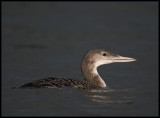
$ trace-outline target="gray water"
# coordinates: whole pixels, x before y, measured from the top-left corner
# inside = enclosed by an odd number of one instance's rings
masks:
[[[158,2],[2,2],[2,86],[2,116],[157,116],[158,114]],[[13,87],[20,86],[26,83],[46,77],[50,76],[65,77],[69,77],[77,79],[84,79],[81,73],[80,64],[85,53],[90,49],[94,49],[97,48],[101,48],[122,56],[132,57],[137,59],[137,62],[123,63],[115,63],[98,67],[98,71],[100,75],[104,80],[110,89],[106,89],[90,91],[80,90],[68,88],[56,89],[10,89]]]

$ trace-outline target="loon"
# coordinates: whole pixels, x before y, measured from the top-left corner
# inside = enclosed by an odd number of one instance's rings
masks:
[[[136,59],[127,57],[119,56],[121,55],[114,54],[106,50],[100,49],[92,49],[88,51],[83,58],[81,64],[81,70],[84,76],[85,80],[81,80],[69,78],[63,78],[53,77],[49,77],[34,81],[30,83],[25,84],[19,87],[20,88],[57,88],[68,87],[80,89],[90,89],[107,88],[106,84],[100,76],[97,71],[97,67],[101,65],[113,63],[118,62],[127,62],[136,61]]]

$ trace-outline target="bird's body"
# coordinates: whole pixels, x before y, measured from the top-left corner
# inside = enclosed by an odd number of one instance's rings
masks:
[[[81,69],[84,76],[85,80],[73,79],[69,78],[65,78],[49,77],[31,82],[21,86],[18,88],[57,88],[68,87],[82,89],[95,89],[102,88],[106,87],[106,84],[100,76],[97,71],[97,67],[104,64],[108,64],[116,62],[126,62],[135,61],[135,59],[127,57],[123,57],[115,54],[113,54],[108,51],[101,49],[92,49],[94,50],[89,50],[85,55],[82,61],[81,65]]]
[[[83,80],[68,78],[52,77],[48,77],[43,79],[37,80],[35,81],[24,85],[19,88],[57,88],[68,87],[80,89],[96,89],[101,87],[99,87],[94,85],[87,81]]]

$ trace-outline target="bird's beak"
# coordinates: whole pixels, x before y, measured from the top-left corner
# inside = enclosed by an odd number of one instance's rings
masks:
[[[128,62],[135,61],[137,60],[133,58],[120,56],[118,55],[119,56],[112,57],[112,61],[115,62]]]

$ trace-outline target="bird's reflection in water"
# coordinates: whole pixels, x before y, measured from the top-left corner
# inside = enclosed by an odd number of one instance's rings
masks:
[[[134,104],[134,98],[135,98],[133,94],[133,92],[136,90],[132,89],[126,89],[122,90],[114,89],[100,89],[98,90],[92,90],[89,92],[84,94],[84,96],[88,97],[88,99],[89,97],[91,101],[98,103],[104,104],[121,103],[130,104]]]

